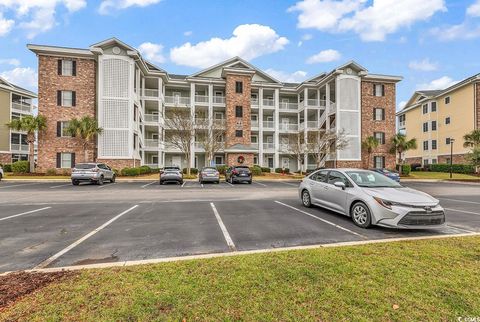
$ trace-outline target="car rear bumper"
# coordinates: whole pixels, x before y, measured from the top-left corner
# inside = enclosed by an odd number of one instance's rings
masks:
[[[217,176],[212,177],[208,176],[209,177],[203,177],[200,179],[199,180],[203,182],[216,182],[220,180],[221,179]]]
[[[235,182],[247,182],[252,181],[252,176],[232,176],[232,180]]]
[[[71,176],[71,180],[80,181],[98,181],[98,180],[100,177],[100,175],[96,174],[72,174]]]
[[[160,177],[160,182],[182,182],[183,180],[183,178],[182,177],[174,176],[164,176]]]

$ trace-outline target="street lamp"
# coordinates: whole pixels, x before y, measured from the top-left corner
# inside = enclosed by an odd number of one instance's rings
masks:
[[[450,158],[450,179],[452,178],[453,166],[453,144],[455,141],[455,139],[451,138],[450,139],[450,145],[451,149]]]

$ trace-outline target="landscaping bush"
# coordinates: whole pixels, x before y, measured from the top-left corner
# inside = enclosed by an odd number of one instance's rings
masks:
[[[115,174],[117,177],[120,173],[120,171],[118,169],[112,168],[112,170]]]
[[[252,173],[252,175],[257,176],[258,176],[262,175],[262,171],[261,167],[257,166],[254,165],[254,166],[250,168],[250,169]]]
[[[194,175],[198,174],[198,169],[196,168],[191,168],[190,170],[190,174]],[[183,170],[183,174],[187,174],[187,168],[184,168]]]
[[[275,168],[275,173],[284,173],[288,174],[290,172],[289,168]]]
[[[405,164],[401,166],[402,168],[402,172],[401,170],[402,175],[406,175],[405,176],[410,174],[411,170],[412,170],[411,165]],[[398,169],[400,169],[400,165],[397,165],[396,168],[397,171],[401,171]]]
[[[4,164],[3,167],[4,172],[12,172],[12,165],[10,164]]]
[[[452,167],[452,171],[453,173],[472,174],[476,171],[475,170],[474,166],[466,164],[453,164]],[[439,172],[450,172],[450,164],[431,164],[427,166],[430,171]]]
[[[410,165],[411,167],[411,171],[416,171],[420,170],[421,167],[422,169],[422,164],[420,163],[414,163]]]
[[[17,173],[28,173],[29,171],[29,161],[17,161],[12,164],[12,172],[16,174]]]
[[[148,174],[152,172],[150,167],[146,165],[142,166],[139,167],[140,174]]]
[[[124,176],[136,176],[140,175],[141,170],[139,169],[141,168],[123,168],[121,171],[121,175]]]
[[[57,173],[56,169],[52,168],[50,168],[46,170],[46,175],[49,176],[55,176]]]
[[[261,171],[265,173],[271,173],[271,169],[267,167],[261,167]]]
[[[227,171],[228,166],[224,165],[218,165],[220,166],[216,166],[217,171],[222,175],[225,175],[226,169]]]

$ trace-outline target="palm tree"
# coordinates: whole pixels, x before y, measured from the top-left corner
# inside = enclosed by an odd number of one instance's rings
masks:
[[[35,172],[34,159],[34,152],[35,134],[38,132],[43,132],[46,128],[46,118],[41,115],[36,116],[28,115],[18,119],[14,119],[6,125],[11,129],[18,131],[22,131],[27,133],[27,142],[29,145],[29,152],[30,172]]]
[[[399,173],[402,174],[402,167],[403,163],[402,158],[402,153],[403,153],[409,150],[416,149],[417,147],[417,142],[415,138],[413,138],[409,140],[407,140],[407,138],[404,134],[398,133],[394,136],[393,136],[391,140],[391,144],[390,153],[394,154],[398,153],[399,163],[400,164]]]
[[[480,129],[476,129],[478,130],[474,130],[467,134],[466,134],[463,136],[464,142],[463,146],[466,148],[470,147],[475,148],[479,148],[480,146]]]
[[[367,152],[368,156],[367,169],[370,165],[370,162],[372,153],[375,151],[378,146],[380,142],[374,137],[372,136],[368,136],[362,143],[362,148]]]
[[[84,162],[88,162],[88,155],[87,150],[88,146],[92,141],[98,134],[102,133],[103,129],[99,127],[96,119],[89,116],[85,116],[80,119],[75,118],[70,120],[65,130],[69,134],[78,138],[82,141],[82,145],[84,152]]]

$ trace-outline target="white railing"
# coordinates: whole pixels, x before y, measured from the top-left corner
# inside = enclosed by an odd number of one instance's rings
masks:
[[[305,123],[303,122],[302,121],[299,125],[299,129],[300,131],[305,129]]]
[[[204,149],[204,147],[203,143],[199,142],[196,142],[194,143],[195,149]]]
[[[251,147],[255,149],[258,149],[259,148],[259,144],[257,143],[251,143]]]
[[[285,123],[281,123],[280,126],[280,130],[285,131],[298,131],[298,127],[299,128],[297,124]]]
[[[226,100],[224,96],[214,96],[213,99],[213,104],[225,104]]]
[[[270,150],[274,149],[275,146],[274,143],[263,143],[263,149],[266,150]]]
[[[263,128],[273,129],[274,127],[274,121],[263,121]]]
[[[290,151],[290,147],[291,145],[286,143],[282,143],[281,145],[280,143],[279,150],[282,152],[288,152]]]
[[[319,128],[319,122],[317,121],[307,121],[307,128]]]
[[[282,110],[290,110],[294,111],[298,110],[298,103],[286,102],[280,102],[279,109]]]
[[[14,151],[24,151],[28,152],[29,151],[29,147],[28,145],[20,144],[11,144],[11,150]]]
[[[251,99],[250,101],[252,106],[258,106],[259,104],[259,100],[257,99]]]
[[[224,119],[214,119],[214,125],[216,126],[225,127],[226,123],[226,120]]]
[[[319,100],[317,99],[308,99],[306,100],[307,106],[313,107],[311,106],[315,107],[319,106]]]
[[[320,122],[319,123],[320,127],[325,123],[326,119],[327,113],[324,111],[321,116],[320,118]]]
[[[147,166],[154,169],[159,168],[159,165],[155,163],[145,163],[144,166]]]
[[[12,102],[12,109],[22,112],[25,112],[30,113],[31,111],[32,106],[27,104],[22,103]]]
[[[209,123],[208,120],[209,119],[203,118],[196,118],[195,121],[195,126],[203,127],[207,127]]]
[[[209,100],[208,96],[200,95],[195,95],[195,103],[208,103],[209,101]]]
[[[153,122],[157,123],[159,120],[159,115],[157,114],[145,114],[144,116],[145,122]]]
[[[329,109],[329,114],[332,114],[336,113],[337,109],[336,103],[332,102],[330,102]]]
[[[159,90],[157,89],[144,89],[143,92],[143,96],[146,97],[151,97],[158,98],[159,96]]]
[[[145,146],[148,147],[158,147],[159,143],[159,140],[157,139],[145,139]]]
[[[259,126],[259,122],[257,121],[251,121],[251,127],[253,127],[258,128]]]
[[[172,96],[165,96],[165,104],[182,105],[189,105],[190,103],[190,97]]]
[[[263,106],[270,107],[274,107],[275,103],[276,102],[272,99],[263,99],[262,104],[263,102]]]

